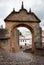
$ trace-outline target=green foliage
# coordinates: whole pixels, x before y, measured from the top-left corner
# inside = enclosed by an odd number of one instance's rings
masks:
[[[19,31],[19,35],[22,35],[21,31],[20,33]]]

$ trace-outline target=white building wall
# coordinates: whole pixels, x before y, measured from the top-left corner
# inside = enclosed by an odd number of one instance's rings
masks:
[[[20,39],[19,42],[20,45],[26,45],[24,44],[28,45],[32,45],[32,39]]]

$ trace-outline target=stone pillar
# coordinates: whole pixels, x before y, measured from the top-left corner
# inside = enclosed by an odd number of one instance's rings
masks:
[[[12,41],[11,39],[12,47],[12,51],[15,52],[19,52],[20,50],[19,43],[18,45],[19,41],[19,31],[17,29],[13,29],[12,34]]]
[[[37,26],[34,31],[34,43],[36,48],[40,48],[42,43],[42,31],[40,27],[38,26]]]
[[[34,39],[34,31],[32,34],[32,53],[36,52],[35,51]]]

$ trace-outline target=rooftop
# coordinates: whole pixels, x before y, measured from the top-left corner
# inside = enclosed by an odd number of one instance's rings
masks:
[[[40,19],[35,15],[36,14],[32,12],[31,9],[31,7],[28,13],[27,10],[24,8],[23,3],[22,1],[22,5],[21,8],[17,13],[14,8],[13,10],[4,20],[5,22],[9,21],[10,23],[10,21],[15,22],[20,22],[18,21],[22,22],[20,21],[27,22],[40,22]]]

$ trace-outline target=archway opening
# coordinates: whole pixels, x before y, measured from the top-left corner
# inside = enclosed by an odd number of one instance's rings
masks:
[[[11,50],[13,48],[14,50],[16,51],[16,50],[19,51],[18,49],[21,48],[20,45],[21,44],[19,39],[20,39],[20,36],[19,36],[19,31],[21,36],[21,34],[27,37],[28,37],[27,35],[28,35],[28,33],[25,32],[25,35],[24,35],[24,33],[22,34],[22,32],[20,31],[21,29],[22,28],[23,31],[25,30],[23,30],[24,28],[27,29],[30,33],[29,33],[29,36],[31,36],[30,40],[31,39],[32,40],[26,43],[26,40],[24,45],[25,45],[24,49],[26,46],[28,46],[27,48],[28,49],[28,47],[30,47],[33,53],[35,51],[35,46],[34,46],[34,31],[33,31],[33,28],[30,26],[26,24],[18,24],[18,25],[15,25],[12,27],[12,29],[11,29],[11,40],[10,40],[10,45],[12,46],[10,47]],[[20,30],[18,30],[20,28]],[[29,44],[31,44],[30,46]],[[22,42],[23,43],[23,42]],[[29,46],[28,45],[29,45]],[[14,49],[15,48],[15,49]]]
[[[18,38],[19,38],[18,41],[19,39],[18,45],[19,45],[21,50],[24,51],[30,49],[32,49],[32,34],[30,30],[26,27],[17,27],[18,33],[19,33]]]

